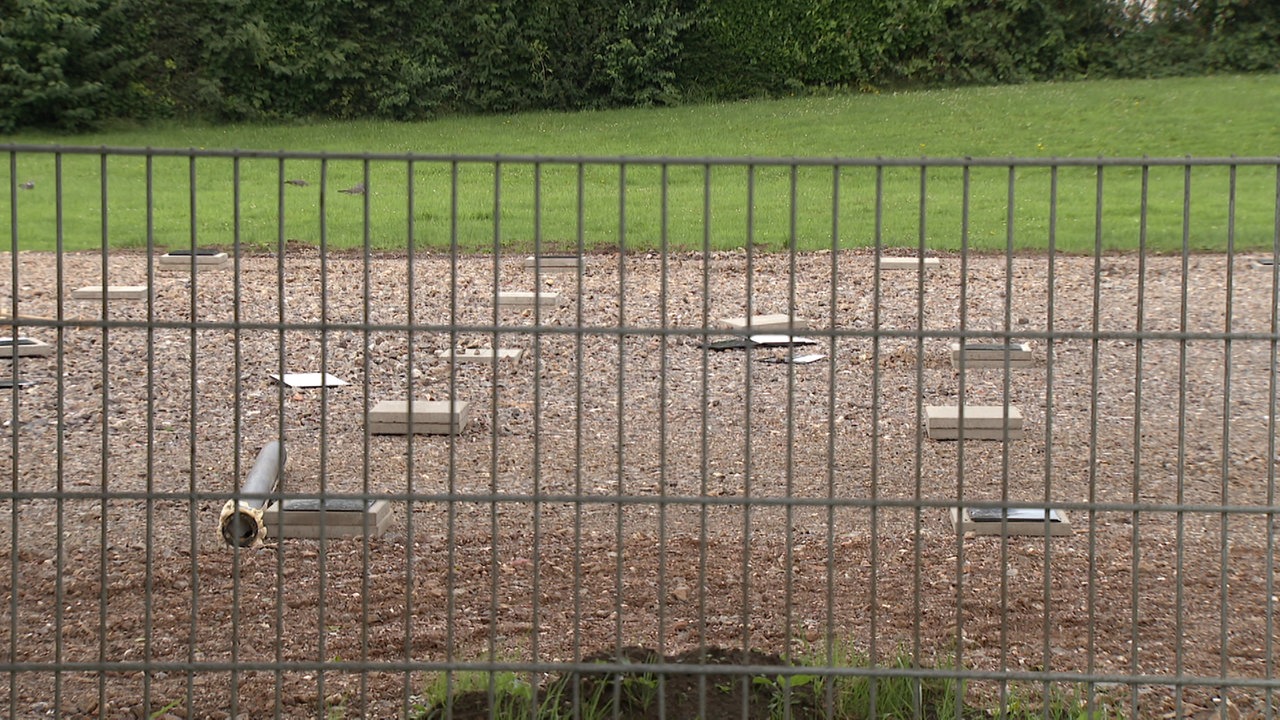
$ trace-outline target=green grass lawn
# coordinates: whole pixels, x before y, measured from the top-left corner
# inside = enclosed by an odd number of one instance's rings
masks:
[[[1010,167],[982,165],[969,169],[967,242],[975,249],[1043,249],[1050,243],[1050,158],[1280,157],[1280,75],[1138,81],[1106,81],[766,100],[673,108],[455,118],[412,124],[374,122],[271,125],[166,125],[70,136],[29,133],[0,138],[21,146],[235,149],[308,153],[304,159],[156,156],[65,153],[60,157],[62,242],[67,249],[145,246],[150,201],[153,242],[162,248],[243,243],[269,247],[284,239],[346,247],[448,247],[454,239],[467,249],[571,249],[581,240],[589,247],[739,248],[749,242],[769,248],[889,245],[954,250],[963,242],[964,167],[824,166],[813,161],[834,158],[1044,158],[1044,164],[1016,168],[1009,229]],[[1100,189],[1096,169],[1088,165],[1058,168],[1053,246],[1071,252],[1137,248],[1142,220],[1142,168],[1106,167]],[[1227,246],[1232,181],[1227,166],[1193,167],[1189,186],[1182,166],[1152,166],[1147,177],[1147,242],[1155,250],[1174,251],[1182,248],[1184,197],[1189,197],[1189,245],[1196,250],[1221,250]],[[53,153],[10,151],[0,172],[6,207],[16,197],[18,247],[53,248],[58,235],[57,172]],[[1270,248],[1275,236],[1277,168],[1263,165],[1238,167],[1234,181],[1234,238],[1237,249]],[[368,198],[335,192],[364,179],[366,165],[352,153],[378,153],[368,166]],[[574,162],[583,156],[635,158],[628,164]],[[467,156],[460,162],[419,159],[409,168],[406,155]],[[17,182],[35,181],[35,189],[11,191],[10,167]],[[743,158],[735,164],[703,164],[697,158]],[[280,185],[287,177],[308,179],[305,189]],[[12,244],[12,222],[6,222],[3,243]],[[537,164],[511,156],[546,157]],[[664,167],[654,157],[679,158]],[[1094,209],[1102,196],[1101,223]]]

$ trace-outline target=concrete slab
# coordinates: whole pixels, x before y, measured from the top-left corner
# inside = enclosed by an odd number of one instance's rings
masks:
[[[14,338],[10,337],[0,337],[0,359],[6,359],[14,357],[28,357],[33,356],[46,357],[54,354],[56,348],[51,344],[35,339],[23,337]]]
[[[918,270],[922,268],[925,270],[937,269],[940,265],[940,259],[929,257],[924,258],[912,257],[881,257],[879,263],[879,271],[907,270]]]
[[[806,330],[809,326],[807,321],[787,314],[770,314],[747,317],[726,318],[718,321],[719,326],[724,329],[737,330],[749,330],[759,332],[771,332],[793,330]]]
[[[965,368],[1005,368],[1005,358],[1008,358],[1009,366],[1013,368],[1024,368],[1032,365],[1032,353],[1028,343],[993,344],[951,343],[951,358],[953,366],[958,369],[963,355]]]
[[[1002,429],[970,429],[966,428],[964,434],[964,440],[1002,441],[1006,437],[1010,440],[1021,440],[1024,436],[1024,430],[1020,428]],[[927,436],[933,440],[960,440],[960,428],[927,428]]]
[[[226,252],[215,252],[209,253],[198,251],[194,255],[189,251],[172,251],[157,258],[157,266],[162,269],[176,271],[191,270],[194,257],[194,264],[197,270],[223,266],[228,264],[230,258]]]
[[[1051,508],[1029,508],[1017,509],[952,507],[951,512],[953,526],[958,533],[969,535],[1003,535],[1045,536],[1046,532],[1046,516],[1048,519],[1047,526],[1049,536],[1068,536],[1073,534],[1073,530],[1065,513]],[[1002,522],[1002,515],[1007,515],[1007,522]]]
[[[71,298],[79,300],[100,300],[104,298],[111,300],[139,300],[148,298],[149,288],[145,285],[122,285],[118,286],[87,286],[72,291]]]
[[[370,536],[377,537],[383,534],[391,522],[390,504],[385,500],[364,501],[357,499],[299,499],[270,504],[263,513],[268,534],[274,537],[312,539],[320,537],[322,526],[326,537],[338,538],[364,535],[367,529]]]
[[[964,410],[964,428],[969,429],[999,429],[1007,426],[1011,428],[1021,428],[1023,417],[1019,409],[1014,406],[1008,406],[1006,415],[1006,407],[999,405],[965,405]],[[931,406],[924,406],[928,427],[947,428],[959,427],[961,406]]]
[[[419,400],[407,401],[385,400],[378,403],[369,411],[366,424],[369,434],[457,434],[463,431],[469,419],[470,404],[466,401],[431,401]]]
[[[574,255],[544,255],[542,256],[530,256],[524,259],[523,266],[527,270],[547,272],[575,272],[582,267],[582,260],[580,256]]]
[[[499,291],[497,298],[498,307],[531,307],[539,305],[545,307],[554,307],[560,305],[561,297],[558,293],[550,292],[510,291]]]
[[[506,360],[517,362],[521,360],[525,352],[523,349],[505,348],[494,349],[490,348],[471,348],[469,349],[461,349],[456,352],[449,350],[436,351],[436,356],[447,362],[462,363],[491,363],[496,360],[501,361]]]
[[[413,423],[412,428],[408,422],[381,422],[369,421],[366,426],[368,433],[372,435],[407,435],[411,434],[424,435],[459,435],[463,428],[447,423]]]

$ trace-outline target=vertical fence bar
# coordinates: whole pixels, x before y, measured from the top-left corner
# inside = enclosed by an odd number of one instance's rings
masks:
[[[445,585],[446,589],[445,609],[446,613],[445,644],[445,660],[448,665],[453,666],[456,639],[454,619],[457,615],[456,592],[458,585],[457,563],[458,481],[455,461],[456,455],[456,445],[452,445],[450,453],[450,461],[446,481],[446,548],[447,564]],[[458,319],[458,292],[459,234],[458,223],[459,201],[459,164],[456,159],[449,163],[449,236],[451,268],[449,309],[451,325],[456,326]],[[444,711],[447,717],[453,712],[454,672],[446,671],[444,679],[444,688],[446,695]],[[450,329],[450,352],[457,352],[456,333]],[[491,416],[492,431],[496,439],[497,416]],[[456,376],[456,369],[451,371],[451,378]]]
[[[1000,667],[1001,672],[1008,672],[1009,632],[1008,623],[1009,607],[1009,573],[1003,569],[1009,567],[1009,535],[1007,531],[1007,511],[1010,500],[1010,472],[1009,461],[1010,451],[1009,422],[1002,421],[1000,479],[1002,532],[1000,539],[1001,650]],[[1014,263],[1013,252],[1016,229],[1016,184],[1017,170],[1013,165],[1007,168],[1006,193],[1004,277],[1001,326],[1002,334],[1000,341],[1008,345],[1011,341]],[[1011,397],[1011,353],[1004,353],[1001,371],[1001,418],[1010,417]],[[1001,681],[1001,708],[1007,707],[1009,690],[1007,682]]]
[[[660,217],[659,238],[660,242],[659,297],[659,382],[657,403],[658,423],[658,540],[659,551],[657,587],[658,627],[657,653],[661,659],[668,655],[667,637],[668,619],[668,519],[667,489],[669,480],[668,467],[668,384],[670,335],[668,302],[669,294],[669,192],[670,186],[669,167],[665,163],[660,166]],[[666,678],[659,675],[657,688],[658,718],[666,720]],[[581,298],[583,293],[579,290],[577,297]]]
[[[824,607],[823,657],[828,668],[834,668],[837,662],[835,638],[836,616],[836,569],[835,536],[837,487],[836,482],[836,433],[837,361],[841,356],[838,351],[838,339],[845,339],[839,333],[839,262],[841,243],[840,211],[841,195],[841,166],[832,167],[831,188],[832,208],[831,212],[830,277],[829,294],[827,300],[830,310],[828,320],[829,326],[827,375],[828,391],[826,400],[827,434],[825,449],[825,545],[826,549]],[[823,709],[829,718],[835,711],[835,677],[829,677],[823,685]],[[850,347],[846,340],[844,347]]]
[[[794,475],[795,455],[794,451],[796,408],[796,366],[794,362],[787,362],[786,388],[784,470],[785,514],[784,545],[784,625],[787,644],[781,654],[787,661],[792,661],[791,635],[796,629],[793,615],[795,555],[794,551],[795,479]],[[797,304],[796,285],[797,270],[798,196],[798,168],[794,164],[790,168],[788,208],[788,267],[787,304],[789,321],[788,334],[794,336]],[[791,683],[786,681],[783,688],[783,701],[789,717],[792,698]],[[793,345],[787,349],[787,359],[792,360],[795,352]]]
[[[530,662],[540,662],[541,602],[541,574],[540,570],[543,546],[543,493],[542,460],[544,449],[541,436],[543,431],[543,368],[542,347],[544,339],[541,296],[543,289],[541,268],[543,208],[543,166],[535,161],[533,165],[533,185],[534,299],[534,326],[532,331],[533,393],[532,493],[532,518],[533,532],[530,565],[532,591],[529,598],[531,607]],[[539,686],[535,676],[532,685],[535,709],[539,704]],[[495,367],[497,362],[495,349]]]
[[[615,390],[617,417],[615,440],[617,449],[615,521],[614,606],[613,619],[614,625],[613,654],[617,661],[623,661],[624,636],[623,632],[625,577],[625,514],[627,507],[624,502],[628,487],[626,480],[626,387],[627,335],[621,331],[628,323],[627,295],[626,291],[627,265],[628,200],[627,191],[629,165],[624,162],[618,167],[618,274],[617,293],[618,305],[616,341],[618,345],[617,366],[617,383]],[[621,703],[621,684],[615,681],[611,688],[614,708]]]
[[[501,565],[499,560],[502,543],[498,520],[500,505],[497,496],[499,492],[498,455],[498,394],[496,390],[498,383],[498,362],[491,363],[490,376],[495,390],[491,391],[491,416],[494,420],[491,431],[490,476],[490,535],[491,539],[489,612],[494,621],[490,623],[487,635],[488,649],[488,661],[495,664],[498,660],[497,629]],[[500,347],[499,336],[500,325],[498,295],[500,290],[501,272],[501,191],[503,164],[495,161],[493,165],[492,246],[493,253],[492,336],[492,346],[495,350]],[[496,700],[495,673],[489,672],[486,690],[492,708]]]
[[[699,506],[698,613],[698,648],[700,657],[705,657],[708,648],[707,625],[707,594],[709,569],[708,547],[709,539],[709,506],[706,501],[710,495],[709,479],[711,474],[709,455],[711,439],[709,430],[710,402],[708,331],[711,326],[711,302],[712,188],[712,164],[703,164],[702,202],[701,287],[700,383],[699,474],[699,497],[702,501]],[[700,675],[698,679],[698,715],[706,718],[708,709],[707,697],[708,689],[707,677]]]
[[[362,332],[361,371],[363,387],[362,418],[369,418],[372,335],[372,279],[371,275],[372,245],[371,210],[373,191],[370,160],[366,157],[362,163],[362,185],[365,191],[361,194],[362,206]],[[362,663],[367,663],[369,656],[369,573],[361,573],[359,654]],[[369,432],[362,434],[362,474],[360,492],[361,508],[368,508],[371,493],[370,478],[372,465]],[[361,672],[359,676],[359,707],[361,712],[368,713],[369,703],[368,672]],[[368,568],[370,561],[369,533],[361,532],[361,559],[363,567]],[[328,330],[326,326],[321,333],[321,362],[327,362],[328,348]],[[322,418],[327,417],[328,408],[327,396],[323,396]],[[362,523],[367,529],[370,518],[362,509]],[[322,549],[326,532],[322,528]],[[327,708],[327,701],[322,693],[321,697]],[[322,467],[321,478],[327,474]]]
[[[958,308],[958,318],[960,334],[958,341],[963,349],[968,340],[969,325],[968,306],[969,300],[970,234],[972,191],[972,167],[966,162],[962,171],[960,278]],[[955,663],[957,668],[962,668],[964,662],[965,614],[964,591],[966,574],[964,570],[966,561],[964,535],[957,531],[955,541],[956,562],[955,567]],[[966,491],[965,472],[965,442],[957,442],[956,451],[956,513],[964,512]],[[967,402],[968,380],[968,366],[965,353],[960,352],[958,367],[957,394],[961,414]],[[956,720],[960,720],[964,692],[963,683],[957,682],[955,686]]]
[[[1044,477],[1045,489],[1043,498],[1047,508],[1053,499],[1055,394],[1055,367],[1057,346],[1054,336],[1056,309],[1056,265],[1058,217],[1058,165],[1050,166],[1047,267],[1046,274],[1047,297],[1046,302],[1045,372],[1044,425]],[[1050,632],[1053,603],[1051,567],[1054,554],[1053,544],[1046,541],[1043,565],[1043,592],[1045,633],[1042,648],[1043,664],[1046,671],[1052,670]],[[1044,699],[1050,696],[1051,682],[1045,681],[1042,686]]]
[[[1264,635],[1265,677],[1274,678],[1276,669],[1274,658],[1276,624],[1275,620],[1276,600],[1275,570],[1276,554],[1276,498],[1277,416],[1277,375],[1280,370],[1280,162],[1275,168],[1273,208],[1273,232],[1271,242],[1269,338],[1267,448],[1267,475],[1266,502],[1268,510],[1265,516],[1267,526],[1265,592],[1265,631]],[[1269,686],[1264,692],[1265,717],[1269,719],[1276,716],[1275,689]]]
[[[1098,427],[1100,414],[1098,399],[1100,366],[1101,266],[1103,227],[1104,169],[1100,162],[1095,168],[1095,191],[1092,300],[1090,326],[1090,425],[1089,430],[1088,555],[1087,615],[1088,619],[1087,672],[1091,674],[1097,671],[1097,633],[1096,629],[1098,582],[1097,539],[1099,531],[1098,518]],[[1096,683],[1088,682],[1086,693],[1086,711],[1092,714],[1095,710]]]
[[[1232,334],[1234,322],[1234,267],[1236,219],[1237,169],[1233,163],[1228,169],[1227,226],[1227,256],[1225,288],[1223,359],[1222,438],[1220,465],[1220,500],[1223,510],[1219,515],[1220,531],[1220,623],[1219,634],[1220,662],[1219,672],[1222,678],[1230,678],[1229,622],[1230,594],[1230,515],[1227,510],[1231,503],[1230,477],[1231,473],[1231,425],[1232,421],[1231,392],[1233,349]],[[1230,704],[1230,683],[1224,683],[1219,695],[1221,716],[1226,719]]]
[[[1187,351],[1191,206],[1192,166],[1188,164],[1183,167],[1182,228],[1178,353],[1178,418],[1176,475],[1177,479],[1176,502],[1177,509],[1175,542],[1176,546],[1175,571],[1177,577],[1185,577],[1186,489],[1185,477],[1187,466],[1186,446],[1187,434]],[[1185,617],[1186,600],[1182,582],[1175,585],[1175,716],[1184,716],[1183,702],[1185,667]]]
[[[240,287],[239,276],[242,214],[241,207],[241,157],[232,158],[233,181],[232,186],[232,233],[233,301],[232,305],[233,345],[232,351],[233,367],[232,435],[231,458],[233,493],[238,493],[240,473],[240,449],[242,445],[242,424],[241,373],[242,351],[240,339]],[[232,718],[239,716],[240,698],[240,674],[239,669],[241,634],[239,622],[234,622],[231,629],[231,656],[233,668],[230,674],[229,697],[229,713]],[[232,554],[232,584],[231,605],[232,617],[241,618],[242,598],[242,559],[238,551]],[[283,158],[278,163],[276,180],[283,184]],[[148,201],[148,235],[155,231],[150,216],[152,203]],[[240,498],[233,495],[235,507],[239,507]],[[150,192],[150,173],[148,173],[149,187]],[[152,159],[148,156],[149,167]]]
[[[199,523],[198,481],[199,471],[197,452],[198,419],[196,364],[198,360],[196,287],[195,252],[198,246],[199,220],[197,199],[198,179],[196,158],[194,154],[188,157],[188,183],[190,222],[189,229],[190,250],[192,254],[190,306],[191,320],[190,351],[191,357],[188,369],[188,383],[190,390],[190,403],[188,461],[190,470],[188,490],[191,496],[188,506],[191,541],[191,577],[192,609],[189,628],[190,632],[189,660],[194,664],[197,657],[198,633],[201,602],[198,553]],[[195,671],[187,674],[187,707],[193,707],[195,694]],[[147,301],[149,307],[154,303],[155,289],[149,285],[147,289]]]
[[[55,426],[58,430],[55,442],[55,476],[56,508],[55,527],[57,534],[54,548],[56,573],[54,594],[56,605],[54,619],[55,642],[54,659],[54,701],[55,715],[62,713],[63,695],[63,673],[61,669],[65,659],[65,646],[63,636],[65,625],[65,593],[66,557],[64,542],[66,527],[66,488],[65,437],[62,431],[66,423],[66,357],[64,353],[66,334],[64,298],[65,286],[64,272],[65,212],[63,199],[64,179],[63,155],[56,152],[55,157],[55,288],[57,296],[55,318],[57,324],[55,360],[56,372],[56,397]],[[14,233],[12,249],[16,252],[18,236]],[[13,538],[16,543],[17,535],[15,530]]]
[[[98,662],[105,663],[109,658],[108,647],[109,549],[108,530],[109,526],[110,454],[109,430],[110,404],[110,372],[109,355],[111,338],[107,294],[110,278],[108,261],[109,252],[108,153],[104,151],[99,155],[100,191],[102,294],[100,306],[102,312],[101,389],[102,415],[100,426],[101,438],[101,471],[99,489],[99,502],[100,522],[98,579],[99,585]],[[105,718],[107,710],[107,686],[105,673],[99,673],[97,680],[98,696],[97,709],[99,718]],[[191,705],[193,671],[186,672],[188,705]],[[192,544],[193,572],[194,577],[195,543],[193,536]],[[188,660],[193,661],[194,651],[192,647],[188,653]],[[193,609],[195,604],[195,587],[193,583]]]
[[[751,648],[751,591],[753,496],[754,485],[753,430],[752,408],[754,401],[753,369],[751,365],[751,352],[746,352],[743,359],[744,396],[743,411],[744,422],[743,453],[742,553],[741,566],[742,587],[741,602],[741,651],[746,654]],[[746,220],[745,235],[746,257],[745,298],[746,311],[745,316],[749,321],[754,315],[754,247],[756,239],[756,185],[757,169],[755,165],[748,165],[746,169]],[[744,675],[739,680],[742,700],[741,717],[746,720],[749,714],[750,679]]]
[[[1140,670],[1140,650],[1142,646],[1140,631],[1141,545],[1141,515],[1138,508],[1142,495],[1142,467],[1143,375],[1145,328],[1145,297],[1147,268],[1148,210],[1150,175],[1150,166],[1142,165],[1140,199],[1138,269],[1135,327],[1134,394],[1133,471],[1130,497],[1134,507],[1131,516],[1131,571],[1133,580],[1130,591],[1131,614],[1130,619],[1130,674],[1137,676]],[[1130,717],[1138,717],[1138,687],[1132,684],[1129,688]]]
[[[917,262],[915,273],[916,316],[915,320],[914,355],[915,392],[914,429],[912,529],[912,589],[913,621],[911,629],[911,669],[920,669],[923,650],[921,626],[924,550],[923,542],[924,522],[924,425],[922,421],[925,413],[924,383],[924,363],[927,304],[925,298],[926,286],[924,261],[928,239],[928,167],[922,163],[919,172],[918,205]],[[922,687],[920,680],[912,680],[912,707],[917,716],[920,710]]]
[[[582,458],[584,450],[584,382],[582,370],[585,362],[584,305],[580,300],[575,304],[574,367],[578,369],[574,379],[574,433],[573,446],[576,458]],[[579,259],[576,277],[576,294],[579,299],[583,298],[586,219],[586,166],[580,162],[575,165],[574,207],[575,211],[575,241]],[[574,495],[573,534],[573,569],[575,578],[583,577],[583,503],[584,491],[582,463],[574,463],[573,478]],[[582,582],[573,582],[573,601],[572,660],[576,663],[583,659],[582,645],[583,591]],[[583,705],[581,674],[574,674],[571,692],[571,707],[577,712]]]
[[[869,517],[870,534],[869,547],[869,620],[868,665],[873,674],[869,678],[868,714],[874,718],[878,710],[879,682],[874,672],[880,662],[879,649],[880,618],[879,597],[879,576],[877,570],[880,560],[880,491],[880,434],[882,418],[881,406],[882,274],[879,270],[884,248],[884,165],[878,163],[875,167],[874,200],[874,224],[873,233],[875,269],[873,276],[872,338],[872,356],[871,415]]]
[[[13,459],[10,478],[11,498],[8,504],[10,515],[10,558],[9,637],[8,648],[9,658],[18,658],[19,614],[18,589],[20,580],[19,567],[19,540],[20,534],[18,504],[18,498],[21,491],[19,465],[19,442],[18,438],[19,414],[17,373],[18,363],[16,352],[13,357],[14,381],[12,391],[10,422],[12,429],[10,440],[10,452]],[[8,154],[9,177],[10,253],[10,280],[11,284],[10,313],[12,320],[10,327],[11,337],[17,338],[17,328],[19,289],[18,272],[19,231],[17,153],[11,150]],[[8,672],[10,717],[17,717],[18,673],[12,669]]]
[[[410,156],[406,161],[406,217],[407,251],[406,268],[407,302],[405,331],[407,338],[405,385],[406,397],[412,400],[417,373],[416,340],[417,306],[416,280],[416,173],[414,160]],[[415,478],[416,466],[415,433],[409,433],[407,437],[407,452],[405,482],[405,577],[403,623],[404,659],[406,666],[413,658],[414,628],[415,550],[416,543],[414,513],[418,491]],[[406,669],[403,676],[401,707],[401,716],[408,717],[413,693],[411,682],[412,672]],[[449,317],[448,348],[452,361],[457,350],[456,341],[458,318],[453,313]],[[457,397],[456,380],[456,362],[451,362],[449,380],[451,401]],[[455,303],[457,266],[450,262],[450,302]],[[448,472],[452,472],[456,464],[454,454],[455,446],[451,439],[449,450]],[[362,507],[366,507],[370,501],[367,497],[362,502]],[[370,529],[366,523],[366,533]]]
[[[287,463],[289,442],[287,438],[286,385],[283,381],[286,373],[287,334],[285,329],[288,317],[286,306],[286,218],[281,211],[277,214],[275,251],[276,259],[276,295],[275,322],[276,350],[275,365],[280,381],[275,384],[277,437],[281,445],[282,455]],[[273,672],[274,688],[272,712],[276,718],[282,717],[284,710],[284,696],[285,572],[288,543],[277,543],[276,559],[274,650],[275,667]],[[322,158],[320,164],[320,190],[318,214],[322,229],[321,238],[325,237],[323,230],[326,216],[326,192],[328,185],[328,168],[326,159]],[[291,489],[286,468],[280,468],[278,490],[282,497]],[[284,208],[284,187],[282,183],[277,189],[277,208]]]
[[[323,503],[328,491],[329,448],[327,443],[329,391],[327,376],[329,369],[328,357],[327,328],[329,320],[329,221],[327,204],[322,204],[318,220],[319,266],[317,276],[319,287],[319,369],[321,381],[318,388],[321,410],[319,421],[319,469],[318,486],[319,502]],[[328,567],[329,529],[326,516],[322,516],[317,530],[319,549],[316,558],[318,603],[316,609],[315,631],[316,635],[316,661],[323,663],[328,655],[328,608],[327,601],[329,585]],[[316,715],[320,716],[326,712],[328,673],[322,668],[316,675]],[[367,417],[368,379],[365,373],[362,382],[363,417]],[[286,194],[280,193],[281,223],[286,222],[284,209]],[[362,342],[360,356],[368,355],[369,344],[367,333]],[[361,180],[365,189],[364,198],[369,195],[367,177]],[[368,447],[367,433],[362,439],[362,449]],[[367,281],[362,287],[367,293]]]

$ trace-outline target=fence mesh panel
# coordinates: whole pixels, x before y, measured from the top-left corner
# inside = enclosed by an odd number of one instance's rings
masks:
[[[1272,159],[743,159],[488,157],[9,147],[0,174],[8,217],[3,297],[2,469],[0,703],[9,717],[670,717],[1066,717],[1272,717],[1276,714],[1276,372],[1280,275],[1280,161]]]

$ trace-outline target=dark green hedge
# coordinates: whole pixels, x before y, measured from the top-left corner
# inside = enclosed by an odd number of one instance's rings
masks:
[[[1280,4],[1269,0],[1165,0],[1147,17],[1120,0],[820,0],[792,4],[773,0],[96,0],[0,0],[0,133],[24,127],[84,129],[109,118],[191,117],[220,120],[314,117],[420,119],[439,114],[644,105],[801,92],[809,89],[997,83],[1081,77],[1149,76],[1280,69]]]

